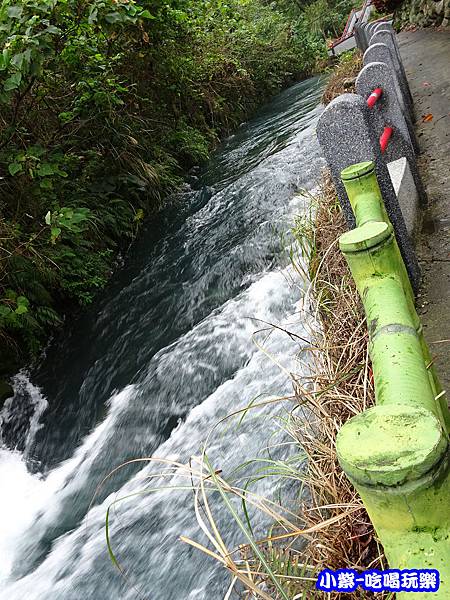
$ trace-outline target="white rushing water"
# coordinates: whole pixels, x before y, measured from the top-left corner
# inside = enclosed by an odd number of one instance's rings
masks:
[[[300,371],[296,355],[309,335],[311,322],[300,300],[303,285],[283,250],[291,243],[284,238],[296,214],[308,208],[305,198],[295,194],[300,187],[313,189],[322,163],[313,130],[321,108],[316,107],[319,91],[315,82],[294,87],[220,151],[206,176],[213,180],[208,199],[186,215],[178,231],[165,237],[130,280],[99,305],[92,332],[92,357],[78,349],[79,359],[87,362],[77,389],[66,395],[58,410],[68,421],[59,429],[47,414],[53,400],[45,395],[46,382],[38,388],[33,375],[19,374],[15,381],[16,396],[6,404],[0,416],[11,431],[23,397],[27,397],[27,427],[22,440],[22,451],[0,448],[0,600],[93,600],[145,598],[156,600],[222,598],[227,589],[227,576],[213,561],[178,540],[180,534],[205,543],[193,511],[193,493],[166,489],[187,483],[178,471],[158,483],[156,491],[138,494],[116,505],[111,517],[112,544],[128,575],[122,578],[109,561],[105,539],[105,514],[111,503],[146,487],[145,478],[161,471],[161,465],[146,462],[110,480],[94,507],[88,508],[98,483],[115,467],[129,459],[148,456],[185,463],[199,453],[212,428],[226,416],[252,403],[293,393],[288,373]],[[233,481],[244,481],[250,470],[233,472],[243,461],[266,457],[277,458],[298,453],[282,430],[280,421],[293,406],[288,400],[249,410],[245,417],[225,420],[210,435],[207,452],[212,464]],[[226,542],[231,546],[241,540],[217,494],[210,503]],[[288,502],[296,497],[295,485],[265,479],[251,488],[272,497],[278,492]],[[124,385],[112,386],[112,377],[133,355],[134,376],[124,376]],[[61,386],[66,376],[74,378],[75,361],[64,357]],[[263,534],[268,524],[262,515],[253,515],[256,530]],[[282,329],[269,329],[266,323],[278,324],[298,336],[296,343]],[[87,431],[77,424],[77,418],[94,421]],[[173,264],[167,242],[178,249]],[[252,334],[263,329],[255,337],[268,353],[256,347]],[[107,401],[98,402],[99,389],[107,395]],[[99,347],[103,338],[114,342]],[[98,404],[105,407],[100,418]],[[213,170],[221,172],[220,183]],[[152,311],[158,305],[157,317]]]

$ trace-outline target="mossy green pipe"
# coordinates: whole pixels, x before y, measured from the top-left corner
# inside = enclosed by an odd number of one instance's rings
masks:
[[[355,217],[356,225],[359,227],[370,221],[385,222],[389,223],[389,220],[375,174],[375,165],[373,161],[368,161],[349,166],[341,172],[341,178],[344,185]]]
[[[382,543],[390,566],[402,569],[434,568],[440,571],[441,586],[438,592],[415,593],[415,598],[450,598],[450,501],[449,434],[450,415],[446,402],[437,399],[439,385],[436,375],[428,368],[431,358],[423,337],[422,328],[414,304],[414,297],[391,225],[381,204],[381,196],[376,190],[364,188],[369,179],[376,177],[369,163],[350,168],[347,191],[355,213],[358,227],[340,237],[340,247],[346,258],[364,305],[370,337],[369,350],[372,362],[377,406],[353,418],[344,425],[337,437],[337,454],[342,467],[359,492]],[[397,593],[399,600],[407,597],[405,593]],[[358,177],[366,182],[363,186]]]
[[[428,408],[442,423],[446,429],[446,420],[442,412],[442,408],[436,397],[426,366],[423,354],[421,341],[416,328],[416,324],[410,310],[410,304],[405,294],[396,251],[396,245],[391,224],[383,222],[369,221],[360,227],[344,234],[340,239],[340,247],[345,256],[363,303],[366,315],[370,339],[370,353],[373,370],[377,403],[382,404],[399,402]]]
[[[375,164],[371,161],[352,165],[342,171],[341,176],[351,205],[355,215],[356,225],[360,227],[371,222],[385,222],[390,225],[389,221],[375,173]],[[450,413],[448,409],[447,397],[442,387],[435,368],[432,356],[423,334],[423,328],[416,310],[414,293],[395,237],[389,252],[388,258],[389,264],[383,272],[389,272],[389,265],[396,274],[400,278],[412,320],[421,344],[423,359],[434,395],[439,401],[447,429],[450,433]]]
[[[353,165],[343,170],[341,176],[351,205],[354,212],[357,228],[371,221],[379,222],[383,221],[391,225],[383,200],[380,188],[375,173],[375,164],[371,161],[365,162]],[[411,303],[413,310],[415,305],[414,293],[396,240],[393,248],[396,254],[395,260],[398,271],[401,276],[405,294]]]

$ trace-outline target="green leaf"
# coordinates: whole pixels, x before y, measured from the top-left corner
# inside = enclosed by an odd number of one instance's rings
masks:
[[[51,242],[54,244],[61,233],[61,229],[58,227],[52,227],[51,230]]]
[[[152,15],[148,10],[143,10],[139,15],[140,18],[151,19],[156,19],[156,16]]]
[[[23,7],[17,5],[14,5],[9,7],[8,6],[7,13],[10,18],[20,18],[22,14],[23,10]]]
[[[90,210],[86,208],[79,208],[81,209],[77,209],[71,217],[72,222],[75,223],[79,223],[88,219],[90,214]]]
[[[59,113],[58,117],[63,124],[69,123],[69,122],[73,120],[75,116],[74,112],[70,111],[66,112],[63,112]]]
[[[14,55],[11,60],[11,64],[19,69],[21,69],[25,58],[25,54],[26,53],[22,52]]]
[[[53,25],[49,25],[42,33],[59,34],[61,33],[61,30],[57,27]]]
[[[39,184],[39,188],[48,190],[53,189],[53,184],[51,180],[49,179],[42,179]]]
[[[139,208],[136,212],[135,216],[134,217],[134,221],[139,222],[141,222],[144,218],[144,212],[142,208]]]
[[[4,68],[8,66],[10,62],[11,54],[10,50],[6,48],[4,48],[2,54],[2,56]]]
[[[122,571],[122,570],[116,558],[112,549],[109,531],[109,520],[110,508],[109,506],[106,513],[105,530],[105,531],[107,547],[110,559],[114,566],[120,571]]]
[[[16,72],[11,76],[4,82],[3,89],[6,91],[10,91],[18,88],[20,85],[22,78],[22,73],[18,72]]]
[[[0,317],[6,317],[12,312],[11,308],[3,304],[0,304]]]
[[[88,23],[91,24],[92,24],[97,21],[98,14],[98,10],[96,7],[92,7],[90,13],[89,12]]]
[[[26,305],[22,304],[16,308],[14,312],[18,315],[24,314],[28,312],[28,309]]]
[[[27,150],[27,155],[29,156],[38,157],[42,156],[45,152],[45,150],[42,146],[38,145],[32,145],[34,146],[30,146]]]
[[[49,210],[45,216],[45,223],[48,225],[52,224],[51,223],[51,213]]]
[[[108,13],[105,17],[105,19],[108,23],[113,24],[119,22],[121,22],[123,19],[122,15],[118,12],[111,12],[113,13]]]
[[[51,163],[42,163],[39,168],[38,173],[40,176],[44,177],[52,175],[56,173],[57,172],[54,167]]]
[[[22,171],[23,170],[23,166],[19,163],[15,162],[8,164],[8,169],[9,173],[13,176]]]
[[[10,300],[16,301],[17,295],[17,294],[14,290],[10,289],[8,289],[5,294],[5,297]]]

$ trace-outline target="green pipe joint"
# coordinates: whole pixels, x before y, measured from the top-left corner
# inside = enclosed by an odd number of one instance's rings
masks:
[[[370,518],[383,545],[387,560],[391,568],[406,569],[438,569],[440,576],[440,587],[437,592],[415,593],[414,599],[450,599],[450,482],[448,438],[439,420],[428,409],[399,403],[373,407],[349,420],[340,430],[336,442],[338,458],[343,469],[361,496]],[[398,593],[396,597],[400,600],[411,597],[408,593]]]

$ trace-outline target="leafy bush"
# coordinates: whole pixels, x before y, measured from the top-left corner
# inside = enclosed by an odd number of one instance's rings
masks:
[[[37,351],[52,329],[62,321],[64,312],[89,303],[108,278],[116,251],[130,242],[144,216],[158,209],[165,194],[179,185],[186,168],[205,160],[219,138],[241,122],[252,110],[288,83],[315,71],[318,58],[326,56],[325,45],[303,14],[304,5],[257,0],[0,0],[0,220],[1,245],[0,254],[0,359],[12,349],[22,357]]]

